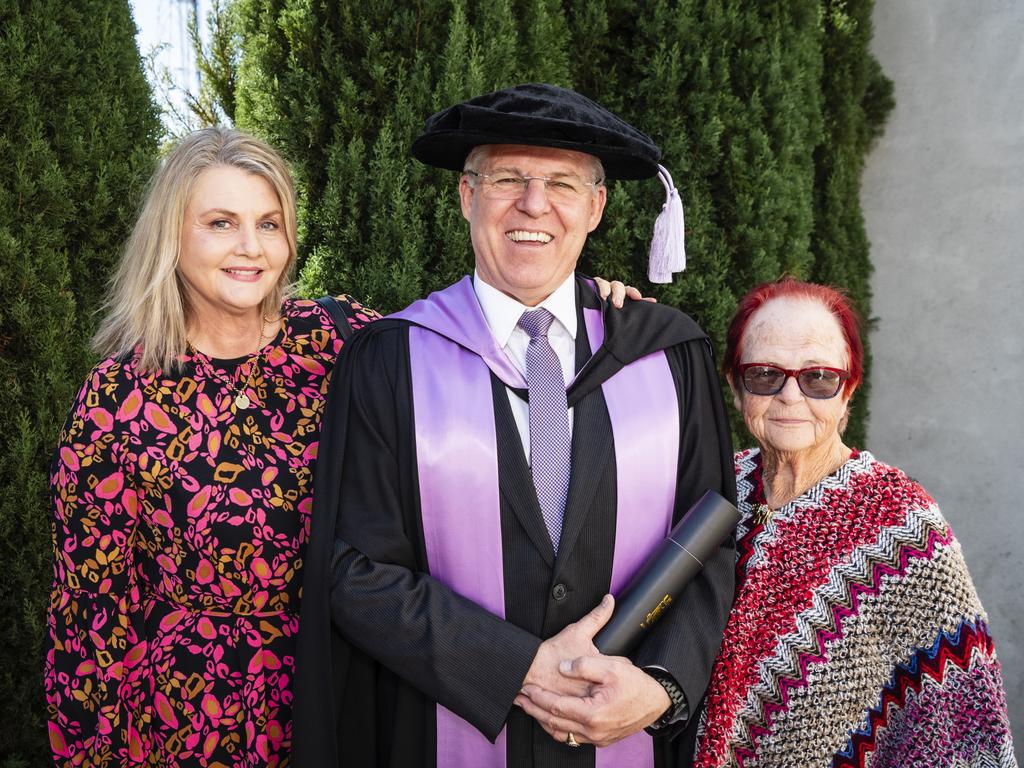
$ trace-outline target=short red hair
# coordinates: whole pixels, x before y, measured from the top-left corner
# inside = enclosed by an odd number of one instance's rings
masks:
[[[739,367],[743,354],[742,340],[750,320],[757,310],[772,300],[780,298],[801,298],[817,302],[827,309],[837,320],[847,346],[850,377],[844,384],[844,394],[848,396],[860,385],[863,377],[864,351],[861,337],[862,319],[849,298],[841,291],[833,287],[797,280],[791,277],[783,277],[776,281],[763,283],[753,288],[741,298],[727,331],[726,348],[722,364],[722,373],[739,389]]]

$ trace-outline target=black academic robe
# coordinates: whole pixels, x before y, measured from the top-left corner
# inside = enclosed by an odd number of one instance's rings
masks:
[[[616,475],[610,423],[600,385],[628,362],[664,348],[678,393],[680,434],[675,520],[710,487],[735,502],[731,441],[709,339],[691,319],[673,308],[633,301],[620,310],[603,307],[606,338],[589,369],[567,392],[574,411],[572,472],[559,553],[554,557],[504,384],[491,374],[498,453],[506,619],[500,619],[429,576],[420,518],[410,374],[408,322],[385,318],[360,331],[347,343],[334,375],[323,424],[315,486],[313,522],[307,557],[295,685],[294,764],[298,766],[428,768],[436,763],[435,702],[441,702],[493,740],[507,723],[508,766],[593,767],[595,750],[587,744],[577,750],[556,742],[512,703],[540,643],[591,610],[609,589],[616,524]],[[632,657],[636,665],[666,668],[682,686],[692,711],[686,733],[655,739],[656,766],[665,768],[688,765],[696,717],[733,597],[734,543],[729,539],[648,634]],[[602,305],[586,284],[577,279],[577,371],[591,355],[581,308]]]

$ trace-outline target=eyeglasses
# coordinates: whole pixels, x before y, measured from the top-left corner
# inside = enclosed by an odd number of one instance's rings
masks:
[[[505,200],[518,200],[527,190],[530,182],[535,180],[543,182],[548,199],[556,203],[571,203],[579,201],[589,191],[596,190],[604,181],[585,181],[574,175],[566,175],[553,178],[521,175],[510,171],[498,171],[494,173],[481,173],[466,169],[464,173],[482,181],[481,189],[484,196],[490,199]]]
[[[815,399],[829,399],[837,395],[843,382],[850,378],[849,372],[841,369],[819,366],[811,367],[795,370],[782,368],[774,365],[761,363],[746,363],[738,366],[738,373],[746,391],[754,395],[771,396],[781,392],[787,379],[791,377],[796,379],[799,389],[805,396]]]

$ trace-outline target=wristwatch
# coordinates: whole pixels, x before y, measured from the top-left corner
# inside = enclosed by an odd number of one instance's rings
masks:
[[[650,667],[643,667],[643,671],[652,677],[663,687],[670,699],[671,704],[666,711],[660,718],[644,730],[651,735],[658,735],[670,725],[687,719],[688,715],[687,700],[685,694],[672,675],[666,670],[660,667],[652,666]]]

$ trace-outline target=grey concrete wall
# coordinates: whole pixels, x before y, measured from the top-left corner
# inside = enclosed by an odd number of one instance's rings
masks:
[[[1009,0],[876,0],[873,49],[895,86],[896,105],[882,139],[869,155],[861,194],[875,267],[872,397],[868,447],[881,459],[899,466],[920,481],[936,499],[958,535],[989,618],[1004,672],[1019,761],[1024,754],[1024,380],[1024,2]]]

